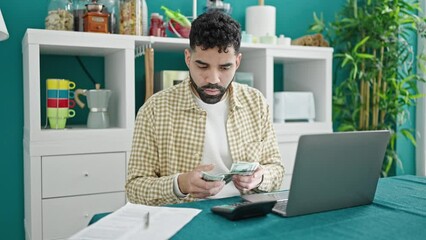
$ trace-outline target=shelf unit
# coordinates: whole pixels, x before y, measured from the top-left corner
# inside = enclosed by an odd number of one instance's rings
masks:
[[[86,226],[94,214],[116,210],[126,203],[124,186],[126,177],[127,162],[130,154],[135,115],[134,56],[134,41],[127,37],[100,34],[28,29],[22,41],[24,85],[24,134],[23,138],[24,152],[25,230],[27,239],[64,239]],[[111,128],[103,129],[89,129],[85,126],[67,125],[66,129],[47,129],[42,126],[41,105],[41,82],[47,79],[40,79],[40,55],[81,56],[92,56],[104,58],[105,88],[113,90],[108,110]]]
[[[283,163],[285,167],[285,173],[281,188],[289,190],[292,174],[299,136],[303,134],[311,134],[332,132],[332,115],[331,111],[332,103],[332,56],[333,48],[328,48],[293,46],[280,46],[243,44],[241,50],[243,57],[240,69],[243,71],[250,71],[254,72],[254,87],[260,90],[264,95],[270,107],[272,116],[273,116],[274,96],[274,64],[283,64],[283,73],[284,91],[308,91],[313,93],[315,102],[315,108],[316,116],[313,122],[302,122],[274,123],[275,129]]]
[[[174,52],[183,53],[188,44],[188,39],[153,37],[28,29],[22,41],[24,78],[24,172],[25,194],[25,227],[27,239],[52,239],[65,238],[86,226],[92,215],[99,212],[113,211],[126,203],[124,187],[127,163],[130,153],[135,114],[135,49],[145,46],[152,46],[156,52]],[[239,71],[254,72],[254,86],[264,94],[273,115],[274,93],[274,64],[283,64],[284,91],[312,91],[315,99],[316,118],[314,122],[282,123],[274,124],[282,157],[286,170],[282,188],[287,189],[290,184],[298,138],[303,134],[332,132],[331,107],[331,90],[332,48],[269,45],[242,43],[241,50],[243,57]],[[44,129],[41,125],[40,83],[46,79],[40,79],[40,54],[105,57],[105,88],[113,90],[109,111],[112,128],[105,129],[89,129],[83,126],[69,126],[62,130]],[[168,69],[155,69],[159,71]]]

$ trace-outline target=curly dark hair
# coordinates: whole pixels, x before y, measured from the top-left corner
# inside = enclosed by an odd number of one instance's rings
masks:
[[[204,13],[195,19],[192,24],[190,33],[189,37],[191,50],[195,50],[196,45],[200,47],[204,50],[219,47],[218,53],[227,52],[227,48],[231,46],[235,49],[235,54],[239,53],[240,46],[241,42],[241,37],[240,24],[230,16],[222,12],[218,11],[211,11]]]

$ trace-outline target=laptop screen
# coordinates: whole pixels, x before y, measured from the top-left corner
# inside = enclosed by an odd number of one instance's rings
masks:
[[[384,158],[390,135],[390,131],[358,131],[354,132],[345,132],[305,135],[300,136],[298,144],[286,212],[286,216],[294,216],[367,204],[371,203],[374,197]],[[256,196],[243,196],[243,198],[249,201],[257,201]]]

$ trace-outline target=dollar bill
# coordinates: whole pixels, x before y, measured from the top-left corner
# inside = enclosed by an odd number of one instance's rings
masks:
[[[232,182],[232,178],[233,174],[225,174],[224,177],[223,182],[224,180],[226,184],[230,182],[231,180]]]
[[[230,172],[221,174],[215,174],[217,175],[206,173],[208,172],[202,172],[202,178],[206,181],[222,181],[222,180],[228,183],[232,180],[232,176],[235,175],[252,175],[259,165],[259,163],[257,162],[237,162],[239,163],[234,163],[232,164]]]
[[[233,163],[231,167],[230,173],[232,174],[245,175],[252,175],[259,165],[259,163],[257,162],[239,162],[237,163]]]
[[[224,174],[214,175],[204,172],[202,172],[202,179],[206,181],[222,181],[224,178],[225,177]]]

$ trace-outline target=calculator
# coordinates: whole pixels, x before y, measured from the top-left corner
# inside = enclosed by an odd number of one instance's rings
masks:
[[[274,201],[270,201],[250,202],[246,201],[229,204],[214,206],[211,209],[212,212],[219,215],[224,217],[230,220],[236,220],[254,217],[264,216],[272,211],[272,209],[276,203],[275,199]]]

